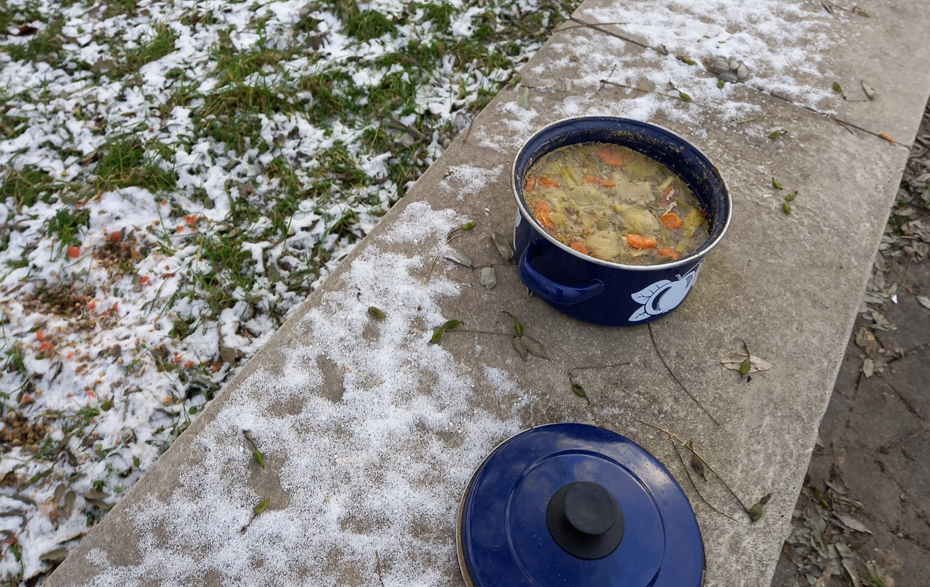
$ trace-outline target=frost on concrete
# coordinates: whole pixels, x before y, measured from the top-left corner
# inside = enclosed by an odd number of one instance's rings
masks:
[[[745,2],[678,0],[672,3],[656,0],[633,3],[611,2],[603,6],[582,7],[577,16],[586,23],[605,23],[605,29],[655,48],[656,52],[611,35],[568,22],[555,32],[543,52],[545,56],[532,60],[522,72],[522,87],[529,90],[529,108],[520,108],[517,98],[522,90],[518,86],[511,101],[499,101],[495,108],[502,125],[475,133],[479,145],[498,150],[527,140],[543,121],[537,120],[546,96],[557,96],[561,102],[548,115],[547,120],[590,115],[608,115],[648,121],[661,117],[686,126],[698,136],[707,128],[757,116],[762,112],[740,85],[787,99],[795,103],[824,112],[833,112],[841,102],[820,59],[836,43],[828,33],[832,18],[816,3],[749,0]],[[719,80],[702,66],[702,61],[718,56],[744,61],[752,75],[744,83],[719,85]],[[605,92],[624,92],[624,99],[607,101],[602,97]]]
[[[180,471],[180,482],[167,502],[148,497],[128,514],[139,533],[141,564],[131,567],[111,567],[106,553],[98,549],[88,555],[101,572],[92,585],[189,584],[211,573],[223,584],[252,585],[272,581],[277,584],[348,585],[375,584],[377,558],[381,559],[384,584],[439,585],[454,572],[455,554],[450,545],[457,505],[475,467],[497,443],[520,429],[516,416],[501,419],[477,407],[471,392],[478,378],[502,397],[518,398],[522,393],[507,373],[489,367],[470,374],[440,345],[430,344],[431,328],[445,321],[439,301],[459,294],[462,286],[435,272],[428,286],[423,283],[430,256],[381,251],[371,244],[342,276],[338,291],[330,291],[301,319],[299,341],[286,348],[286,366],[277,374],[261,368],[234,390],[213,421],[195,438],[192,457],[197,463]],[[425,203],[411,203],[387,236],[395,242],[442,243],[448,231],[463,221],[453,210],[434,211]],[[285,496],[249,523],[255,506],[266,497],[261,480],[276,475]],[[320,390],[336,384],[320,368],[321,361],[331,362],[342,375],[341,400],[321,395]],[[247,430],[266,458],[266,469],[257,468],[242,431]],[[369,306],[376,306],[386,314],[381,321],[368,314]],[[350,574],[346,569],[366,572],[364,576]]]

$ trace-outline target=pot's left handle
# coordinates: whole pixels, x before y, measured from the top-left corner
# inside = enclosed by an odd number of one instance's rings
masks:
[[[586,285],[578,287],[562,285],[553,281],[539,273],[532,265],[530,259],[536,252],[539,246],[531,242],[526,248],[518,263],[518,271],[521,279],[527,287],[537,295],[546,301],[553,304],[572,305],[588,300],[604,292],[605,286],[601,280],[595,279]]]

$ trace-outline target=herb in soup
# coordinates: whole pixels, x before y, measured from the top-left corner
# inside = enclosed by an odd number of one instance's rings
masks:
[[[653,265],[674,261],[697,250],[710,237],[706,214],[694,193],[680,177],[658,162],[624,146],[601,143],[581,143],[560,148],[545,155],[531,167],[524,180],[524,197],[537,222],[554,237],[577,252],[614,263],[638,265]]]

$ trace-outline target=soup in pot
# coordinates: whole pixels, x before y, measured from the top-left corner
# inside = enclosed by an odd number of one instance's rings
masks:
[[[540,226],[555,238],[577,252],[610,262],[629,265],[651,265],[672,262],[697,250],[709,237],[707,214],[694,193],[682,179],[662,164],[627,147],[604,143],[581,143],[560,148],[544,155],[525,174],[523,190],[526,203]]]

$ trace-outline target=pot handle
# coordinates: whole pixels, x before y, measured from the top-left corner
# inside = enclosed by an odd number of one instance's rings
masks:
[[[557,283],[544,276],[533,267],[530,261],[531,255],[535,254],[538,249],[537,243],[530,243],[526,248],[518,263],[518,270],[520,278],[529,289],[544,300],[552,304],[571,305],[583,302],[601,294],[605,288],[604,283],[598,279],[592,280],[589,284],[579,287],[566,286]]]

